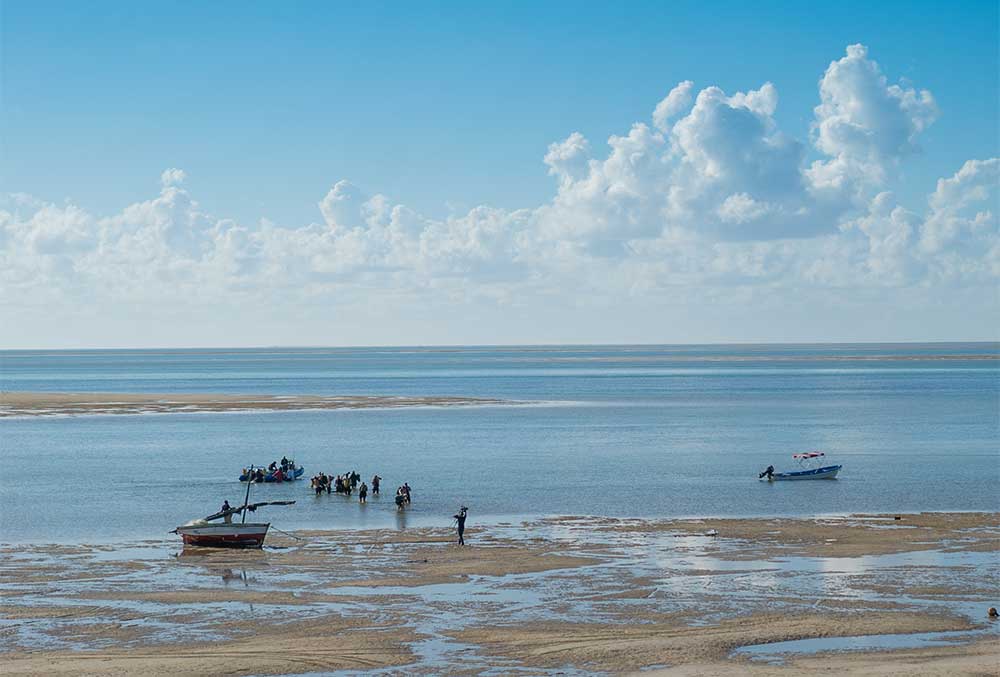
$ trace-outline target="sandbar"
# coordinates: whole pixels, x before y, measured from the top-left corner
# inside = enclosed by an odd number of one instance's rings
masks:
[[[433,396],[280,395],[247,394],[177,393],[82,393],[56,392],[9,392],[0,392],[0,418],[6,417],[162,413],[178,413],[355,409],[427,407],[485,406],[514,403],[505,400],[485,398]]]

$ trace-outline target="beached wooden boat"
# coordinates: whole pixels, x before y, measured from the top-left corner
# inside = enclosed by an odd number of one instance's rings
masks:
[[[261,548],[270,525],[269,523],[238,523],[213,525],[203,520],[197,520],[176,528],[176,532],[181,536],[185,546],[220,547]]]
[[[244,504],[238,507],[226,509],[198,520],[194,520],[178,527],[172,532],[180,535],[185,546],[245,548],[261,548],[271,523],[246,523],[247,513],[254,512],[261,507],[269,505],[291,505],[296,501],[272,501],[249,503],[251,484],[248,482]],[[232,521],[234,515],[243,515],[239,523]],[[225,522],[212,524],[218,520]]]
[[[793,454],[793,458],[802,466],[802,470],[778,473],[774,472],[771,466],[758,477],[763,480],[772,481],[804,480],[835,479],[842,468],[841,464],[825,466],[821,464],[826,455],[822,452],[808,452],[797,454]]]

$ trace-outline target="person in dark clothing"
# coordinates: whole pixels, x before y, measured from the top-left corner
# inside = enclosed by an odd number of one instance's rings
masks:
[[[359,502],[363,504],[367,501],[368,488],[367,484],[362,482],[359,491]]]
[[[402,490],[405,497],[405,501],[407,504],[411,503],[411,489],[407,482],[403,484]]]
[[[380,495],[380,482],[382,478],[376,474],[372,479],[372,495]]]
[[[463,506],[460,509],[459,513],[453,516],[456,521],[458,534],[458,544],[464,546],[464,538],[465,524],[467,516],[467,507]]]
[[[225,512],[231,510],[231,507],[227,500],[225,500],[219,512]],[[227,513],[224,517],[224,521],[228,524],[232,522],[232,515]]]

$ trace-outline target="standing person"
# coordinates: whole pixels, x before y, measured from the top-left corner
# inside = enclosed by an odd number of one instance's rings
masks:
[[[404,494],[406,503],[409,504],[411,501],[411,491],[410,487],[407,482],[403,484],[402,490]]]
[[[231,511],[231,507],[227,500],[225,500],[219,512]],[[224,515],[224,521],[227,525],[232,523],[232,513],[228,513]]]
[[[465,524],[467,516],[467,507],[463,506],[460,509],[459,513],[453,516],[456,521],[458,536],[458,544],[464,546],[464,538]]]
[[[372,477],[372,495],[380,495],[380,482],[382,478],[376,474]]]
[[[405,496],[403,492],[403,487],[398,487],[394,500],[398,510],[403,510],[405,501]]]
[[[367,501],[368,487],[366,483],[362,482],[359,491],[359,502],[364,505]]]

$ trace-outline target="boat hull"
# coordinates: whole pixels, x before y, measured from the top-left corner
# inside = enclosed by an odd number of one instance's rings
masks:
[[[235,524],[227,524],[196,526],[179,526],[176,531],[181,536],[185,546],[239,548],[261,548],[269,527],[269,523],[259,524]]]
[[[837,475],[841,469],[843,465],[834,465],[803,471],[784,473],[774,473],[769,480],[774,481],[808,480],[829,479],[836,479]]]
[[[275,482],[289,481],[298,480],[304,472],[304,468],[300,467],[284,476],[283,480],[277,480],[273,472],[266,474],[263,481],[268,483]],[[239,477],[240,482],[244,482],[248,481],[248,476],[244,474]]]

